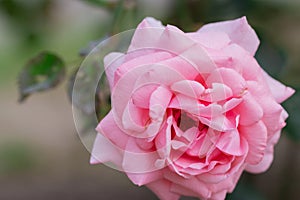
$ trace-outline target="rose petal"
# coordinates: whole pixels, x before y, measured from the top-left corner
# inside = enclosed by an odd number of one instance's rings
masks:
[[[135,184],[139,186],[140,186],[151,183],[152,182],[156,181],[160,179],[162,179],[163,175],[161,170],[159,170],[155,171],[146,173],[127,173],[128,178]]]
[[[209,86],[211,86],[216,83],[220,83],[225,85],[229,87],[231,89],[234,96],[239,96],[242,94],[246,87],[246,83],[242,76],[239,73],[232,69],[226,68],[218,68],[211,73],[206,80],[206,84]]]
[[[185,34],[202,45],[209,48],[216,49],[220,49],[226,46],[231,42],[230,39],[226,33],[220,32],[208,31],[210,32],[197,32],[187,33]]]
[[[266,79],[268,85],[271,91],[271,92],[277,103],[281,103],[294,94],[295,90],[291,88],[284,85],[278,81],[274,79],[265,72],[263,72],[263,74]]]
[[[146,124],[149,120],[148,110],[139,108],[136,106],[130,101],[126,107],[123,114],[122,119],[123,128],[128,132],[136,133],[141,132],[145,130],[145,126]],[[132,135],[136,135],[134,134],[129,134]]]
[[[264,115],[264,111],[254,98],[253,99],[252,95],[248,92],[243,95],[243,102],[241,102],[238,106],[234,108],[235,112],[239,114],[240,116],[240,124],[245,126],[253,124],[257,122],[262,119],[263,115]]]
[[[172,192],[171,191],[172,182],[169,181],[164,179],[163,179],[147,184],[147,187],[153,191],[159,198],[159,199],[164,200],[178,200],[180,197],[181,196],[177,194]]]
[[[243,100],[242,98],[234,98],[230,99],[231,100],[225,102],[223,106],[223,113],[225,113],[231,110],[240,104]]]
[[[274,154],[274,146],[278,141],[280,137],[281,131],[282,130],[278,130],[271,138],[268,139],[267,146],[265,150],[263,159],[257,164],[256,165],[252,165],[250,164],[246,166],[246,171],[253,173],[261,173],[266,171],[271,165],[273,160]]]
[[[189,80],[183,80],[181,81],[175,82],[175,83],[171,85],[171,90],[174,90],[172,91],[177,92],[185,95],[191,97],[196,98],[200,97],[200,95],[204,92],[205,88],[204,89],[203,85],[198,82]]]
[[[159,166],[159,167],[155,165],[156,160],[160,159],[159,155],[158,155],[157,151],[146,151],[138,146],[136,142],[135,143],[135,138],[129,138],[129,139],[125,148],[123,160],[122,165],[122,167],[125,172],[132,173],[146,173],[156,171],[160,169],[165,166]]]
[[[117,167],[119,169],[120,169],[123,158],[123,151],[119,149],[110,142],[107,138],[100,134],[97,134],[91,154],[90,163],[93,164],[97,164],[101,163],[110,162],[114,163]]]
[[[161,22],[153,18],[149,17],[147,17],[139,24],[133,36],[129,47],[128,52],[133,51],[137,49],[153,48],[159,39],[162,33],[163,33],[164,27],[161,23]]]
[[[234,44],[231,44],[223,49],[222,48],[221,56],[222,54],[221,58],[222,59],[222,57],[227,56],[227,59],[224,60],[224,57],[222,63],[219,63],[220,66],[223,67],[234,69],[236,71],[240,74],[242,74],[242,77],[246,80],[256,80],[261,77],[262,70],[261,68],[253,56],[251,55],[244,49],[238,45]],[[217,59],[218,63],[222,60]],[[215,55],[218,57],[221,55]]]
[[[159,85],[157,84],[149,84],[147,85],[143,85],[133,91],[132,98],[133,104],[141,108],[148,109],[149,109],[149,102],[151,94],[156,90]]]
[[[156,46],[158,49],[173,53],[174,55],[178,55],[181,53],[185,50],[194,45],[195,43],[192,39],[186,36],[185,33],[176,27],[171,25],[167,25],[164,30],[159,39]]]
[[[96,129],[96,130],[107,138],[117,147],[122,149],[123,150],[124,150],[127,144],[129,137],[125,132],[120,129],[120,128],[116,123],[116,121],[114,115],[112,111],[110,111],[106,116],[106,117],[102,119]]]
[[[124,54],[122,53],[117,52],[113,52],[111,53],[110,53],[104,57],[104,65],[106,76],[109,82],[110,88],[112,90],[114,83],[114,74],[117,69],[124,61]]]
[[[207,24],[202,27],[197,31],[201,33],[214,31],[212,32],[223,32],[227,33],[230,39],[235,43],[239,45],[249,52],[252,55],[254,55],[257,49],[259,44],[259,40],[255,32],[248,23],[246,17],[243,17],[238,19],[226,21]]]
[[[152,52],[154,51],[147,52],[150,50],[145,50],[141,49],[143,50],[139,50],[132,52],[127,53],[125,57],[126,60],[119,66],[115,72],[114,80],[114,84],[116,84],[122,76],[128,72],[130,70],[134,68],[155,63],[172,58],[172,56],[170,53],[166,52]],[[143,53],[146,55],[139,55]],[[131,57],[131,59],[129,59],[127,58]]]
[[[180,194],[184,196],[196,197],[200,196],[199,195],[188,188],[184,187],[183,187],[180,185],[173,183],[172,183],[171,187],[171,191],[175,193]]]
[[[211,192],[207,186],[202,182],[198,180],[194,177],[190,177],[189,179],[184,178],[180,176],[179,176],[173,172],[169,171],[165,171],[164,176],[167,180],[171,181],[171,182],[181,186],[181,187],[186,188],[197,194],[197,196],[198,196],[205,199],[206,198],[210,198],[211,194]],[[174,187],[173,189],[175,189]]]
[[[239,126],[239,131],[246,139],[248,143],[249,147],[249,151],[246,160],[247,163],[254,165],[259,163],[262,159],[264,155],[265,150],[267,143],[267,136],[268,138],[267,130],[263,122],[261,121],[260,121],[256,123],[249,126]]]
[[[221,83],[215,82],[216,83],[212,83],[212,88],[206,89],[205,91],[200,98],[201,100],[209,102],[216,102],[228,99],[228,98],[232,97],[232,92],[231,88],[230,88],[226,85]]]
[[[179,56],[183,59],[190,63],[197,71],[200,75],[203,75],[209,73],[215,69],[218,68],[209,56],[206,50],[199,44],[194,44],[193,46],[184,50]]]

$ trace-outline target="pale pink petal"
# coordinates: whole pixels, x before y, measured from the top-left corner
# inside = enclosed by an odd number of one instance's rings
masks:
[[[211,199],[210,197],[209,200],[224,200],[226,196],[227,192],[228,191],[224,190],[216,193],[212,193]]]
[[[267,139],[268,135],[267,130],[263,122],[261,121],[249,126],[244,126],[240,125],[239,128],[240,134],[244,136],[246,139],[248,143],[249,147],[249,152],[246,159],[246,162],[253,165],[258,164],[262,159],[264,155],[266,146],[267,144]]]
[[[266,87],[264,87],[264,82],[259,83],[254,81],[249,81],[248,83],[248,87],[249,91],[258,103],[263,110],[264,114],[262,119],[267,128],[268,132],[268,137],[273,135],[277,131],[285,126],[285,121],[284,123],[285,118],[281,115],[283,113],[283,109],[281,105],[276,102],[274,98],[270,95],[270,90]]]
[[[209,56],[207,51],[199,44],[194,44],[193,46],[184,50],[179,56],[180,57],[188,62],[196,69],[198,73],[203,75],[203,73],[205,74],[209,73],[215,69],[218,68]],[[184,68],[184,70],[188,70],[186,69]]]
[[[127,173],[128,178],[135,184],[139,186],[140,186],[151,183],[151,182],[156,181],[163,178],[163,175],[162,170],[156,170],[156,171],[144,173]]]
[[[248,52],[238,45],[234,44],[230,44],[230,45],[222,49],[222,51],[209,51],[210,55],[210,56],[219,67],[224,68],[230,68],[241,74],[244,79],[247,80],[255,80],[259,77],[261,76],[262,70],[261,68],[253,56],[248,54]]]
[[[142,85],[142,86],[138,88],[133,91],[132,98],[133,104],[141,108],[148,109],[149,107],[149,102],[151,94],[156,90],[159,85],[157,84],[149,84],[147,85]]]
[[[152,94],[150,98],[149,109],[150,109],[149,114],[152,120],[156,120],[160,121],[163,119],[164,115],[172,97],[172,95],[171,91],[166,88],[167,87],[159,86]]]
[[[156,136],[154,142],[155,142],[156,150],[160,156],[160,157],[164,159],[168,157],[169,157],[171,149],[171,129],[173,122],[173,117],[171,116],[169,116],[163,126],[159,132]]]
[[[158,155],[157,151],[146,151],[138,146],[135,140],[135,138],[130,138],[127,143],[127,144],[125,148],[123,160],[122,167],[125,172],[132,173],[146,173],[155,171],[159,170],[164,166],[158,166],[155,164],[156,160],[160,159],[159,155]]]
[[[210,184],[215,184],[223,181],[227,179],[225,178],[228,178],[228,175],[226,173],[216,174],[212,174],[208,172],[201,174],[197,176],[197,179],[204,182],[205,185],[206,183],[208,188]]]
[[[206,82],[207,86],[211,86],[215,83],[221,83],[226,85],[226,86],[230,87],[234,96],[239,96],[242,94],[246,87],[246,83],[243,77],[236,71],[232,69],[226,68],[219,68],[215,70],[207,77]]]
[[[294,94],[295,90],[291,88],[284,85],[278,81],[274,79],[265,72],[263,74],[266,79],[268,85],[271,91],[271,92],[277,103],[281,103]]]
[[[226,46],[231,42],[230,39],[226,33],[220,32],[215,32],[212,31],[208,32],[195,32],[187,33],[185,34],[202,45],[208,48],[216,49],[220,49]]]
[[[171,192],[171,188],[172,182],[164,179],[162,179],[148,184],[147,183],[147,187],[153,191],[159,198],[159,199],[164,200],[178,200],[180,197],[181,196],[175,193]]]
[[[257,164],[255,165],[250,165],[250,164],[246,166],[246,171],[253,173],[261,173],[266,171],[267,170],[268,170],[272,163],[274,155],[274,146],[278,141],[280,137],[281,130],[279,130],[268,140],[266,149],[265,150],[263,159]]]
[[[135,88],[137,88],[142,85],[151,84],[157,84],[166,86],[170,86],[171,85],[175,82],[186,79],[185,75],[192,77],[194,77],[193,71],[182,73],[183,69],[176,70],[178,69],[175,67],[179,67],[182,63],[177,63],[176,61],[172,62],[173,58],[171,59],[165,60],[161,62],[149,65],[145,65],[138,67],[143,69],[146,70],[138,75],[140,76],[136,78]],[[174,66],[174,65],[178,65],[179,66]]]
[[[211,88],[206,89],[204,93],[201,95],[200,99],[204,101],[211,102],[216,102],[228,99],[228,98],[232,97],[233,94],[231,88],[226,85],[222,83],[215,82],[214,84],[213,82]]]
[[[97,134],[91,154],[90,163],[92,164],[96,164],[108,162],[113,162],[111,163],[115,164],[118,169],[121,169],[123,157],[123,151],[110,142],[107,138],[100,134]]]
[[[171,70],[175,70],[173,71],[181,75],[183,80],[187,79],[188,80],[195,80],[199,74],[198,68],[197,65],[193,64],[189,59],[183,56],[174,56],[174,57],[170,59],[162,60],[159,64],[169,68]],[[201,57],[200,55],[198,58]],[[208,65],[207,65],[208,67],[210,66]]]
[[[227,172],[230,171],[231,166],[231,162],[229,162],[227,163],[221,164],[214,166],[214,168],[208,172],[211,174],[222,174]]]
[[[187,80],[183,80],[178,82],[177,82],[171,85],[171,90],[174,90],[172,91],[177,92],[186,95],[190,97],[197,98],[203,93],[205,89],[201,83],[195,81]]]
[[[176,94],[176,95],[172,100],[169,105],[169,108],[174,108],[182,110],[192,114],[198,115],[200,112],[200,108],[203,108],[204,106],[199,104],[199,102],[197,99],[189,97],[185,95],[181,94]]]
[[[229,37],[232,41],[233,42],[239,45],[249,52],[252,55],[254,55],[257,49],[259,44],[259,40],[255,32],[248,23],[246,17],[243,17],[238,19],[227,21],[219,22],[208,24],[205,25],[198,30],[198,32],[202,33],[207,32],[223,32],[227,33]]]
[[[113,107],[112,108],[115,118],[117,124],[122,128],[122,124],[121,120],[125,109],[132,96],[132,92],[137,88],[138,88],[142,85],[150,84],[154,84],[171,85],[171,83],[176,82],[183,79],[181,75],[175,71],[167,67],[160,65],[143,65],[132,69],[122,76],[120,80],[116,84],[112,92],[111,98]],[[164,75],[168,73],[168,76]]]
[[[241,102],[238,106],[233,109],[234,111],[235,109],[236,113],[240,115],[240,124],[245,126],[253,124],[257,122],[262,119],[263,115],[264,115],[264,111],[261,107],[249,92],[248,92],[243,95],[243,102]]]
[[[129,137],[129,136],[119,129],[115,122],[112,112],[110,112],[99,124],[96,129],[99,133],[96,138],[91,155],[91,161],[89,161],[93,164],[107,162],[111,162],[115,164],[117,168],[121,170],[121,165],[123,158],[124,148],[125,150]]]
[[[222,181],[215,184],[211,184],[210,187],[210,188],[213,192],[212,194],[221,192],[225,190],[230,193],[231,192],[233,191],[244,169],[243,160],[243,158],[240,158],[236,161],[240,163],[239,167],[236,169],[235,170],[233,173],[227,174],[227,178]],[[213,198],[213,195],[212,196]]]
[[[167,25],[164,30],[159,39],[156,46],[158,48],[157,49],[169,52],[175,54],[173,55],[178,55],[195,44],[197,43],[190,38],[182,31],[176,27],[171,25]]]
[[[208,198],[211,196],[211,192],[207,186],[206,184],[199,180],[198,180],[194,177],[184,178],[175,173],[168,170],[169,171],[165,171],[164,176],[166,179],[176,184],[181,186],[182,188],[186,188],[190,190],[194,193],[196,193],[198,197],[203,198]]]
[[[122,121],[123,127],[127,132],[129,131],[136,133],[144,131],[146,123],[149,121],[148,110],[142,109],[136,106],[130,101],[127,105],[125,109],[122,117]],[[135,134],[131,134],[129,135],[133,135]]]
[[[123,131],[122,131],[116,123],[116,122],[113,114],[111,110],[100,122],[96,129],[99,133],[103,135],[107,138],[114,144],[119,148],[120,148],[123,150],[124,150],[127,144],[128,138],[129,140],[129,135],[128,135]]]
[[[131,43],[129,47],[128,52],[138,49],[149,48],[154,48],[157,43],[160,37],[164,30],[164,26],[161,23],[161,22],[153,18],[149,17],[147,17],[139,24],[132,38]]]
[[[111,89],[113,88],[114,80],[114,74],[117,69],[124,61],[124,54],[122,53],[117,52],[114,52],[110,53],[104,57],[104,65],[106,76],[109,82],[110,88]]]
[[[130,70],[134,68],[149,64],[157,63],[161,61],[169,59],[173,57],[171,53],[165,52],[160,52],[162,51],[155,52],[151,51],[149,53],[147,49],[142,49],[136,51],[127,53],[125,57],[126,60],[119,66],[115,72],[114,77],[114,85],[118,82],[120,78]],[[131,59],[127,59],[130,58],[131,56]]]
[[[242,98],[231,98],[230,100],[225,102],[223,106],[223,113],[225,113],[231,110],[240,104],[243,100]]]
[[[236,128],[236,124],[237,118],[235,119],[229,119],[228,116],[222,115],[218,115],[220,116],[213,117],[213,118],[199,117],[199,120],[204,124],[213,129],[217,131],[221,131],[222,132],[232,130]]]
[[[196,197],[200,196],[199,195],[188,188],[184,187],[183,187],[180,185],[173,183],[172,183],[171,187],[171,191],[175,193],[180,194],[184,196]]]
[[[247,144],[244,138],[242,137],[240,137],[239,132],[236,130],[231,130],[233,131],[228,131],[220,134],[220,137],[217,143],[216,142],[216,147],[223,152],[228,154],[236,156],[240,156],[245,154],[247,149]]]

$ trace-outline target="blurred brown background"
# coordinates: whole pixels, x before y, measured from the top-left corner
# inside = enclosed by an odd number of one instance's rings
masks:
[[[71,105],[66,93],[66,84],[61,85],[53,91],[37,94],[31,97],[23,104],[18,103],[17,77],[21,69],[30,57],[42,50],[49,50],[63,56],[68,66],[68,73],[71,73],[79,62],[78,52],[91,41],[104,37],[111,25],[113,12],[96,4],[97,0],[27,0],[0,0],[0,146],[0,200],[55,199],[59,200],[104,199],[157,199],[146,187],[139,188],[133,185],[124,174],[102,165],[93,166],[89,164],[89,153],[82,144],[76,132],[73,120]],[[125,9],[118,25],[113,32],[134,28],[145,16],[152,16],[162,20],[166,23],[174,24],[186,31],[196,30],[204,23],[236,18],[245,15],[257,31],[262,41],[262,45],[257,55],[260,62],[265,69],[275,77],[297,89],[300,85],[300,0],[249,0],[245,1],[231,0],[207,1],[137,0],[135,1],[125,1]],[[278,199],[296,200],[300,199],[300,152],[299,133],[297,127],[300,118],[298,96],[285,105],[289,112],[293,110],[292,120],[291,124],[297,124],[285,130],[279,143],[276,147],[274,163],[268,172],[258,175],[244,174],[240,184],[234,195],[228,196],[228,199],[257,199],[274,200]]]

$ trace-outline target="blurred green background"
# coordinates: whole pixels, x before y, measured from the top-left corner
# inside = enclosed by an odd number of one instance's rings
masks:
[[[195,31],[205,23],[236,18],[245,15],[261,39],[261,45],[256,57],[263,68],[273,76],[296,89],[300,88],[300,0],[143,0],[26,0],[0,0],[0,162],[0,200],[43,199],[145,199],[157,199],[146,187],[138,188],[128,180],[124,174],[100,165],[94,166],[89,165],[89,154],[81,143],[75,129],[72,114],[71,105],[68,99],[66,81],[54,90],[37,94],[31,97],[23,104],[18,104],[18,93],[17,78],[22,68],[29,59],[40,51],[47,50],[54,52],[65,60],[68,77],[77,67],[82,59],[79,55],[80,50],[87,46],[90,41],[98,40],[108,35],[133,28],[146,16],[152,16],[162,20],[164,24],[173,24],[185,31]],[[275,159],[271,168],[266,173],[258,175],[244,174],[238,186],[232,195],[228,195],[228,199],[289,200],[300,200],[300,132],[299,128],[300,120],[300,95],[296,93],[293,97],[284,104],[290,114],[288,125],[284,130],[280,141],[275,150]]]

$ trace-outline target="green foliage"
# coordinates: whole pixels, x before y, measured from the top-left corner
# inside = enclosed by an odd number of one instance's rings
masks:
[[[60,58],[54,54],[47,52],[42,52],[33,58],[26,64],[21,73],[19,77],[19,89],[20,97],[19,101],[22,102],[31,94],[41,91],[47,90],[55,87],[62,81],[65,76],[65,67],[64,63],[61,58]]]

